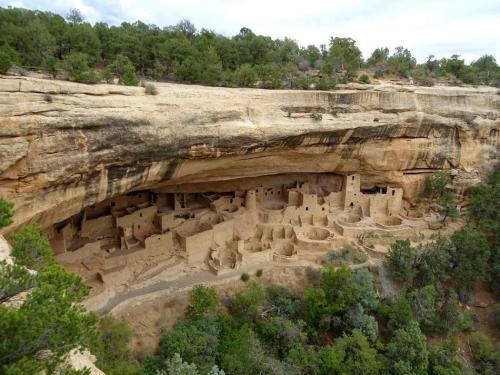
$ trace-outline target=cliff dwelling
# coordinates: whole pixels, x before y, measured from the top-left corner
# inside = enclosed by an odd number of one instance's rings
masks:
[[[333,249],[339,249],[345,244],[363,234],[374,233],[408,237],[429,225],[429,218],[415,217],[404,208],[403,189],[395,186],[363,185],[363,177],[358,174],[293,174],[241,179],[209,184],[214,191],[202,191],[206,184],[192,184],[169,186],[130,192],[85,208],[82,212],[49,228],[46,233],[50,240],[59,263],[82,276],[92,286],[94,296],[105,290],[146,280],[171,267],[190,267],[209,268],[215,275],[245,267],[272,262],[285,263],[305,259],[312,260]]]
[[[31,222],[37,222],[49,237],[58,263],[82,276],[93,289],[88,305],[92,310],[113,306],[132,296],[131,292],[144,293],[183,287],[182,280],[198,283],[220,282],[261,268],[319,266],[323,257],[351,243],[362,246],[361,239],[376,247],[376,255],[361,247],[372,259],[379,260],[390,241],[430,234],[441,225],[437,211],[417,205],[427,175],[441,170],[449,177],[449,188],[460,195],[467,187],[478,184],[497,163],[499,125],[497,117],[499,97],[493,89],[401,87],[389,84],[361,90],[348,86],[333,92],[304,92],[215,88],[158,83],[159,95],[145,96],[143,88],[111,85],[90,86],[25,77],[2,79],[4,105],[0,107],[2,138],[0,145],[0,195],[16,205],[12,224],[1,231],[5,235]],[[314,119],[314,113],[322,113],[321,121]],[[53,102],[44,101],[44,95],[51,95]]]

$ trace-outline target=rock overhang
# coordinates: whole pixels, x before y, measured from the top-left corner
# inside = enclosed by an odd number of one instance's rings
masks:
[[[65,219],[90,205],[132,190],[190,184],[197,184],[287,173],[361,173],[366,182],[389,183],[403,188],[407,199],[414,199],[426,172],[454,168],[476,169],[482,175],[493,166],[498,155],[500,96],[497,89],[475,88],[372,86],[365,90],[345,89],[329,92],[233,89],[158,83],[159,96],[146,96],[143,89],[109,85],[92,86],[52,80],[4,77],[0,81],[0,194],[16,204],[15,222],[7,231],[34,218],[46,226]],[[316,112],[321,114],[321,120],[314,119]]]

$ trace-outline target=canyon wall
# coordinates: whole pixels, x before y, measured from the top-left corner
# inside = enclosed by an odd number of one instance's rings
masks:
[[[146,95],[143,88],[111,85],[88,85],[23,77],[0,77],[0,195],[14,202],[16,210],[14,222],[5,233],[30,220],[37,220],[44,226],[59,222],[98,202],[132,190],[147,189],[168,189],[172,191],[216,191],[223,181],[237,185],[252,177],[299,173],[360,173],[364,185],[384,183],[403,188],[405,200],[412,201],[418,196],[425,174],[437,170],[451,170],[457,185],[475,184],[497,165],[499,152],[500,112],[500,91],[494,88],[422,87],[387,85],[346,86],[334,92],[237,89],[168,84],[156,84],[159,94],[154,96]]]

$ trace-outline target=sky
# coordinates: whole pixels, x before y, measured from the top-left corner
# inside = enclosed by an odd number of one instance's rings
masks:
[[[485,54],[493,55],[500,64],[500,0],[321,0],[139,0],[0,0],[0,6],[5,7],[9,6],[50,11],[66,16],[71,8],[79,9],[87,21],[93,23],[101,21],[114,25],[139,20],[162,27],[172,25],[183,19],[189,19],[198,29],[206,28],[227,36],[236,35],[242,27],[247,27],[257,34],[279,38],[290,37],[303,46],[310,44],[328,44],[330,37],[349,37],[354,38],[366,59],[376,47],[388,46],[391,50],[401,45],[409,49],[419,62],[423,62],[431,54],[439,58],[456,54],[470,62]]]

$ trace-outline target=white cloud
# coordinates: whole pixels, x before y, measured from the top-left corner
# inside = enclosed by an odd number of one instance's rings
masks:
[[[160,0],[0,0],[0,6],[22,6],[32,9],[40,9],[65,14],[73,7],[80,9],[86,18],[92,22],[101,21],[116,24],[122,21],[133,22],[137,20],[162,26],[172,25],[184,18],[190,19],[199,28],[203,27],[228,35],[235,35],[241,27],[248,27],[257,33],[281,38],[287,36],[297,40],[301,45],[328,43],[329,36],[349,36],[355,39],[366,57],[375,48],[381,46],[395,47],[404,44],[421,62],[429,53],[441,57],[457,53],[470,61],[486,53],[493,54],[500,61],[500,4],[498,0],[483,0],[479,1],[459,0],[314,0]]]

